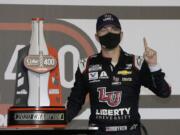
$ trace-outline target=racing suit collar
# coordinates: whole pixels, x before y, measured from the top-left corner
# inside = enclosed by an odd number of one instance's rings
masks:
[[[120,54],[117,65],[115,66],[120,67],[122,67],[120,68],[125,67],[125,54],[124,50],[120,47]],[[99,54],[99,58],[103,64],[109,64],[107,65],[111,64],[111,62],[112,58],[103,57],[102,52],[102,50]]]

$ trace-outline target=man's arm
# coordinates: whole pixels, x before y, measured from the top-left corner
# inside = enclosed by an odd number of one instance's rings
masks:
[[[86,96],[88,91],[87,90],[86,83],[84,79],[83,73],[81,69],[81,65],[79,65],[79,66],[76,72],[75,77],[75,82],[73,88],[71,90],[70,96],[68,97],[67,110],[67,117],[69,123],[74,117],[76,117],[85,101]],[[79,63],[81,64],[83,63]]]
[[[141,84],[146,87],[148,88],[158,96],[161,97],[166,98],[164,97],[169,97],[171,93],[171,88],[168,84],[164,78],[165,76],[165,72],[164,74],[160,68],[158,69],[157,65],[153,67],[149,67],[146,61],[144,59],[144,61],[141,68],[140,72]]]
[[[143,39],[144,43],[144,50],[145,48],[144,57],[144,62],[142,64],[140,72],[141,82],[141,84],[153,91],[156,95],[162,97],[166,97],[170,96],[171,92],[171,88],[165,80],[164,77],[165,77],[165,73],[162,72],[160,67],[158,66],[157,61],[157,52],[148,46],[148,44],[146,40],[146,38]]]

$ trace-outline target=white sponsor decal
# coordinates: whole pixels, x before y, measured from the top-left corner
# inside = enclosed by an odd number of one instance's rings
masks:
[[[119,82],[112,82],[112,85],[121,85],[123,83]]]
[[[106,131],[126,131],[127,130],[127,126],[108,126],[107,128],[106,126]]]
[[[28,94],[27,90],[23,89],[19,91],[17,91],[18,96],[19,95],[24,95]]]
[[[99,80],[100,79],[108,79],[109,78],[106,72],[104,71],[103,70],[100,74]]]
[[[113,116],[125,115],[129,115],[130,113],[131,108],[129,106],[128,108],[124,108],[114,109],[96,109],[96,115],[100,115]]]
[[[102,65],[97,64],[95,65],[90,65],[88,71],[89,69],[89,72],[102,70]]]
[[[131,69],[132,68],[132,64],[126,64],[126,68],[124,69]]]
[[[93,83],[100,82],[100,80],[93,80],[88,83]]]
[[[125,82],[129,81],[128,82],[132,81],[132,78],[130,77],[122,77],[122,81],[127,81]]]
[[[133,124],[130,129],[131,130],[133,130],[137,128],[138,126],[138,124]]]
[[[90,72],[89,75],[89,80],[94,80],[98,79],[98,72]]]
[[[104,19],[102,20],[105,21],[113,21],[113,19],[111,15],[106,15]]]
[[[126,108],[112,109],[96,109],[96,119],[113,120],[117,120],[130,119],[131,116],[130,113],[131,108],[129,107],[130,108]]]

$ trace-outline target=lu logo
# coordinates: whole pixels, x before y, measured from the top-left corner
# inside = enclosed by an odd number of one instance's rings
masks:
[[[122,92],[120,91],[118,91],[106,92],[106,88],[104,87],[100,87],[102,88],[98,88],[97,90],[99,93],[99,100],[100,102],[104,102],[108,104],[107,105],[111,107],[115,107],[119,105],[121,101]]]

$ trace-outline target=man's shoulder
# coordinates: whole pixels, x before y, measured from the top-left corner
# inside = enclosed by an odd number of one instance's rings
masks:
[[[130,53],[124,52],[124,55],[128,58],[134,61],[132,61],[134,66],[134,67],[138,69],[139,70],[140,70],[142,66],[144,61],[144,57],[142,56]]]
[[[78,65],[80,69],[81,73],[83,73],[86,69],[88,67],[88,63],[93,60],[96,60],[97,56],[98,58],[98,53],[96,54],[94,54],[84,58],[81,58],[78,63]]]
[[[124,55],[127,57],[131,58],[134,57],[134,54],[129,53],[124,51]]]
[[[95,59],[98,57],[98,53],[96,54],[90,55],[90,56],[79,59],[79,62],[82,64],[87,63],[87,61]]]
[[[134,66],[139,70],[140,70],[143,64],[144,60],[143,56],[135,55],[134,56]]]

